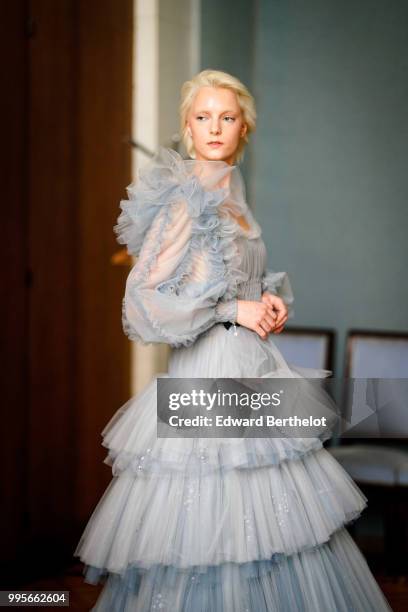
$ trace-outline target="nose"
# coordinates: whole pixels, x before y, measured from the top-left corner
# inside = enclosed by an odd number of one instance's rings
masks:
[[[220,128],[219,123],[217,120],[213,119],[211,123],[210,132],[212,134],[216,134],[220,133]]]

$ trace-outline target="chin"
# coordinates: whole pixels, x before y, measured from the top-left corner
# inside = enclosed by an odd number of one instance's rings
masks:
[[[213,160],[222,161],[226,159],[230,159],[233,153],[233,152],[228,151],[224,148],[219,148],[221,149],[216,149],[214,150],[210,149],[205,152],[205,156],[210,160]]]

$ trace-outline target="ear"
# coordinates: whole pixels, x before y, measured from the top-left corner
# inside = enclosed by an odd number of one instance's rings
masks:
[[[240,135],[242,139],[246,134],[247,132],[247,124],[245,124],[247,123],[243,124]]]
[[[191,129],[189,123],[188,119],[187,121],[186,119],[186,129],[189,136],[192,137],[192,134]]]

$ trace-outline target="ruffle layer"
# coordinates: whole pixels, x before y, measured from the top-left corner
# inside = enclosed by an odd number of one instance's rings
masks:
[[[278,554],[266,561],[257,561],[241,565],[232,563],[208,567],[198,566],[182,570],[169,566],[155,566],[145,570],[130,565],[123,574],[112,573],[108,576],[104,587],[92,612],[143,612],[181,610],[188,612],[268,612],[275,610],[281,612],[381,612],[392,611],[374,578],[365,560],[346,529],[342,528],[333,534],[329,542],[289,556]],[[86,581],[95,584],[101,577],[98,569],[89,566],[84,569]]]
[[[112,468],[113,475],[117,476],[125,470],[129,470],[136,475],[142,472],[164,478],[178,473],[190,476],[203,476],[218,472],[226,472],[236,469],[254,469],[279,464],[284,461],[298,460],[307,454],[322,448],[324,442],[319,438],[249,438],[241,440],[231,439],[216,440],[203,438],[195,439],[163,439],[151,446],[144,446],[136,453],[110,448],[104,462]]]
[[[140,474],[136,478],[129,470],[113,479],[90,519],[75,553],[87,564],[121,573],[131,563],[140,567],[148,567],[158,564],[186,567],[194,565],[215,565],[227,562],[245,563],[253,560],[268,559],[277,552],[289,555],[327,541],[332,533],[344,524],[356,518],[366,506],[366,498],[345,471],[325,448],[309,454],[301,459],[255,470],[238,470],[201,477],[191,477],[181,474],[174,474],[167,477]]]
[[[269,427],[270,437],[216,438],[204,438],[200,437],[182,438],[173,437],[165,438],[157,438],[157,396],[156,379],[169,377],[166,372],[153,378],[139,394],[129,399],[113,416],[102,431],[102,445],[109,450],[104,462],[111,466],[113,475],[117,475],[128,469],[137,474],[141,472],[155,474],[164,477],[169,474],[176,473],[202,476],[220,471],[226,472],[236,468],[244,468],[253,469],[299,459],[306,454],[322,448],[323,442],[331,437],[333,426],[338,421],[331,400],[323,390],[319,391],[315,386],[311,387],[303,405],[295,411],[300,418],[312,414],[316,416],[323,415],[332,420],[331,425],[316,429],[316,437],[293,437],[291,433],[281,429]],[[268,372],[268,376],[273,376],[274,372]],[[225,335],[227,330],[222,326]],[[274,374],[283,373],[278,370]]]

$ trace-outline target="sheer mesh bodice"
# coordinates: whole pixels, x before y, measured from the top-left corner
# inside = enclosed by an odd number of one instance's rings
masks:
[[[129,253],[138,257],[136,264],[129,274],[123,304],[123,328],[129,338],[143,343],[164,342],[174,346],[189,346],[203,333],[219,322],[237,320],[237,299],[259,300],[264,290],[282,297],[289,309],[289,316],[293,316],[293,293],[286,273],[266,269],[266,249],[261,236],[261,229],[246,202],[244,185],[239,169],[222,161],[206,161],[184,160],[174,151],[161,149],[159,155],[146,167],[139,172],[139,180],[127,188],[129,199],[121,202],[122,212],[115,227],[119,242],[127,245]],[[250,228],[245,231],[235,219],[242,215]]]
[[[267,261],[267,251],[262,237],[250,239],[241,236],[237,241],[237,245],[241,255],[241,269],[248,274],[248,280],[240,282],[237,287],[237,298],[247,300],[260,300],[262,293],[262,281]]]

